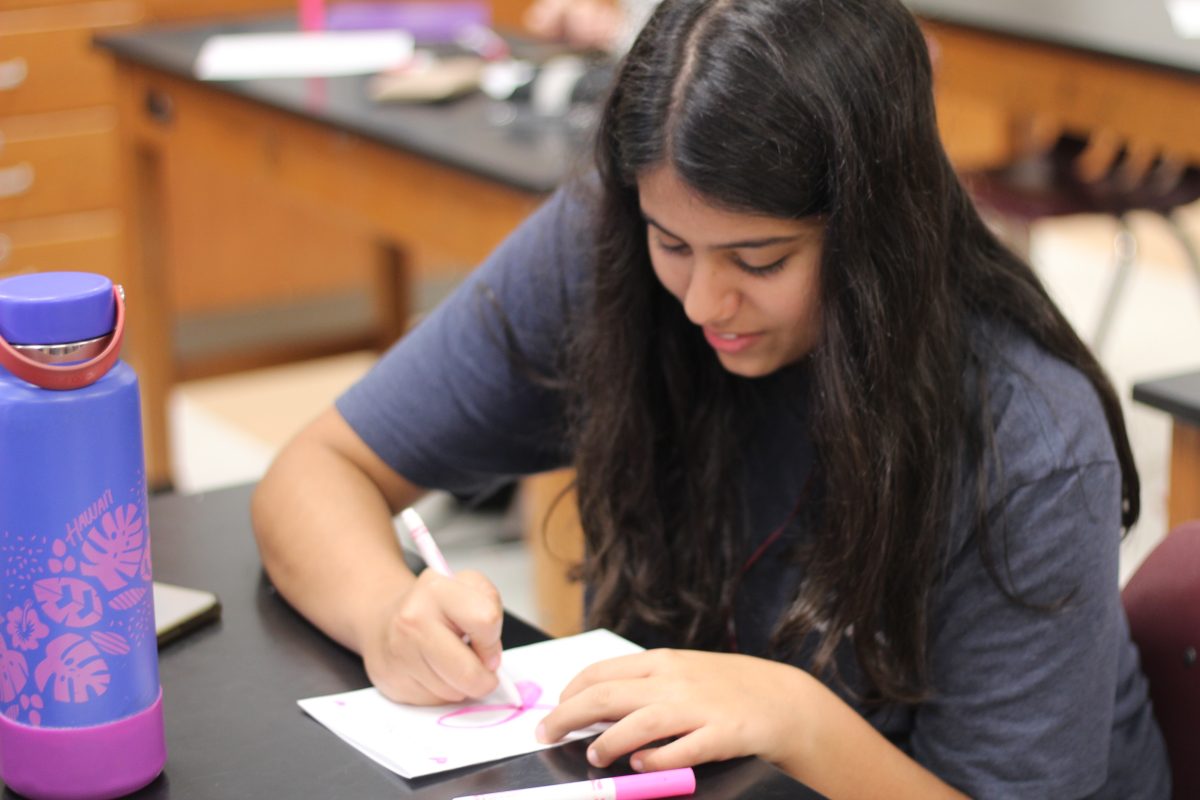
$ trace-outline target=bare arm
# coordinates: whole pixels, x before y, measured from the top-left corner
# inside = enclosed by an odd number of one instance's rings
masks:
[[[264,566],[281,594],[303,615],[336,641],[361,654],[372,682],[391,698],[418,703],[437,703],[485,694],[495,686],[494,662],[499,656],[502,609],[496,589],[477,573],[463,572],[450,579],[427,571],[418,578],[406,567],[393,525],[394,513],[415,501],[424,491],[386,466],[332,407],[299,433],[281,452],[255,491],[252,503],[253,526]],[[470,648],[462,641],[463,633],[471,638]]]
[[[389,596],[410,586],[415,579],[404,563],[392,522],[394,514],[420,497],[423,491],[389,469],[332,408],[328,410],[302,431],[284,448],[256,489],[252,504],[253,525],[265,568],[279,591],[298,611],[342,645],[361,653],[363,635],[360,624],[382,596]]]
[[[931,798],[961,799],[966,797],[894,745],[853,709],[812,676],[795,669],[791,676],[806,687],[800,693],[808,697],[795,710],[805,718],[821,721],[810,728],[810,735],[789,743],[773,754],[781,768],[831,798]]]

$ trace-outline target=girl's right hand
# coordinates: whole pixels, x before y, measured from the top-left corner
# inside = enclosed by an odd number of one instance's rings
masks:
[[[371,683],[391,700],[418,705],[439,705],[487,695],[497,687],[496,671],[500,664],[503,609],[498,591],[483,575],[466,569],[449,578],[426,568],[406,590],[381,610],[374,620],[369,620],[363,647],[364,666]]]

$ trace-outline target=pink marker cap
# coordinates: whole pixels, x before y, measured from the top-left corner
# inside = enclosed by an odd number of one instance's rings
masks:
[[[651,800],[694,794],[696,785],[695,776],[692,768],[681,768],[613,778],[617,800]]]

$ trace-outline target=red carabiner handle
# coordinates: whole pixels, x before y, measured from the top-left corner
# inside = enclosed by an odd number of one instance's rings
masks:
[[[0,336],[0,366],[18,378],[45,389],[61,391],[77,389],[94,383],[110,370],[118,359],[125,328],[125,308],[119,285],[113,285],[116,312],[114,329],[109,342],[103,351],[92,359],[76,364],[61,366],[43,364],[30,359],[21,353]]]

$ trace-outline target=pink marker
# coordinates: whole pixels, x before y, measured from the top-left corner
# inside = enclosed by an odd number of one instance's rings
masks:
[[[696,785],[694,773],[691,767],[632,775],[484,794],[457,797],[452,800],[653,800],[694,794]]]
[[[450,577],[454,574],[421,517],[414,508],[406,508],[400,514],[419,552],[427,566],[439,574]],[[516,708],[524,708],[524,699],[517,687],[501,668],[497,672],[498,686]]]

